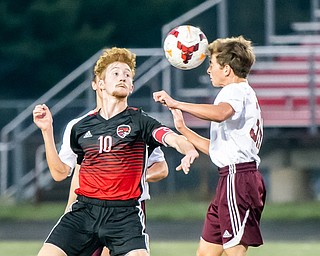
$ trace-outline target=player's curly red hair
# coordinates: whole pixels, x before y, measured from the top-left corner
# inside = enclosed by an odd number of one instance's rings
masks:
[[[105,49],[102,54],[99,58],[94,68],[94,75],[99,77],[103,79],[105,75],[106,67],[107,69],[108,65],[114,62],[122,62],[127,64],[130,68],[132,72],[133,78],[135,74],[136,60],[136,55],[127,49],[125,48],[121,48],[113,47],[109,49]]]

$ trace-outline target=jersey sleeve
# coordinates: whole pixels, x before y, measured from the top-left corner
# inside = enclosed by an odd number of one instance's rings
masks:
[[[160,147],[156,147],[152,152],[149,157],[148,159],[147,166],[149,167],[155,163],[158,162],[166,161],[165,160],[164,154]]]
[[[84,157],[84,153],[82,148],[81,147],[78,142],[78,137],[76,131],[76,125],[74,125],[71,130],[70,137],[70,146],[72,150],[76,156],[76,163],[80,165]]]
[[[239,84],[231,84],[222,88],[215,100],[214,104],[217,105],[220,103],[224,102],[230,104],[235,112],[235,113],[232,117],[232,119],[237,119],[241,113],[245,102],[245,96],[243,90],[239,89]]]
[[[165,136],[168,134],[173,132],[172,130],[159,122],[155,119],[149,116],[145,113],[142,111],[141,119],[142,131],[142,135],[147,144],[152,146],[153,147],[162,146],[160,145],[168,146],[165,142]]]
[[[71,172],[74,168],[76,164],[77,155],[72,151],[70,144],[70,139],[72,126],[73,126],[76,120],[74,119],[68,123],[64,132],[63,137],[62,144],[59,153],[59,157],[63,163],[67,164],[70,168],[70,175],[71,173]]]

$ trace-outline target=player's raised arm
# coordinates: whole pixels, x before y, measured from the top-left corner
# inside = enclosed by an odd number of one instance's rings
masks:
[[[205,120],[209,121],[222,122],[226,120],[234,114],[234,110],[229,103],[222,102],[216,105],[210,104],[197,104],[179,101],[174,99],[163,90],[159,91],[153,93],[153,97],[155,101],[160,103],[166,106],[170,109],[179,109],[182,111],[187,112],[196,117]]]
[[[54,180],[59,181],[63,180],[67,177],[69,173],[70,167],[62,162],[59,157],[55,144],[53,129],[53,121],[51,113],[49,109],[45,104],[35,106],[33,113],[33,118],[34,122],[41,130],[44,141],[46,152],[46,157],[49,169]]]
[[[181,111],[177,109],[171,109],[171,114],[172,112],[175,128],[193,144],[196,148],[197,149],[207,155],[209,155],[209,151],[210,141],[209,139],[199,135],[188,127],[185,124],[183,115]]]

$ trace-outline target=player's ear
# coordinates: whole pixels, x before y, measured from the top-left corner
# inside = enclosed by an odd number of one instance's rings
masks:
[[[97,85],[96,81],[92,81],[91,84],[93,90],[96,91],[97,89]]]
[[[134,85],[132,83],[130,90],[130,94],[132,94],[134,89]]]
[[[98,82],[98,88],[102,90],[106,88],[103,87],[105,86],[104,81],[100,79]]]
[[[229,65],[225,65],[224,68],[224,72],[225,76],[229,76],[231,71],[231,67]]]

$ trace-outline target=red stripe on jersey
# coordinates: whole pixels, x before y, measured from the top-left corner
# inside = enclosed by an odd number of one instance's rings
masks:
[[[156,129],[155,129],[152,134],[156,141],[166,146],[167,146],[167,145],[164,140],[165,136],[170,133],[173,132],[170,128],[166,127],[161,127]]]
[[[139,199],[142,193],[141,181],[146,167],[145,160],[145,144],[142,142],[138,142],[133,145],[119,144],[110,152],[99,153],[99,148],[95,147],[85,150],[87,151],[81,166],[79,174],[79,179],[80,187],[76,190],[76,194],[82,195],[103,200],[116,200]]]

